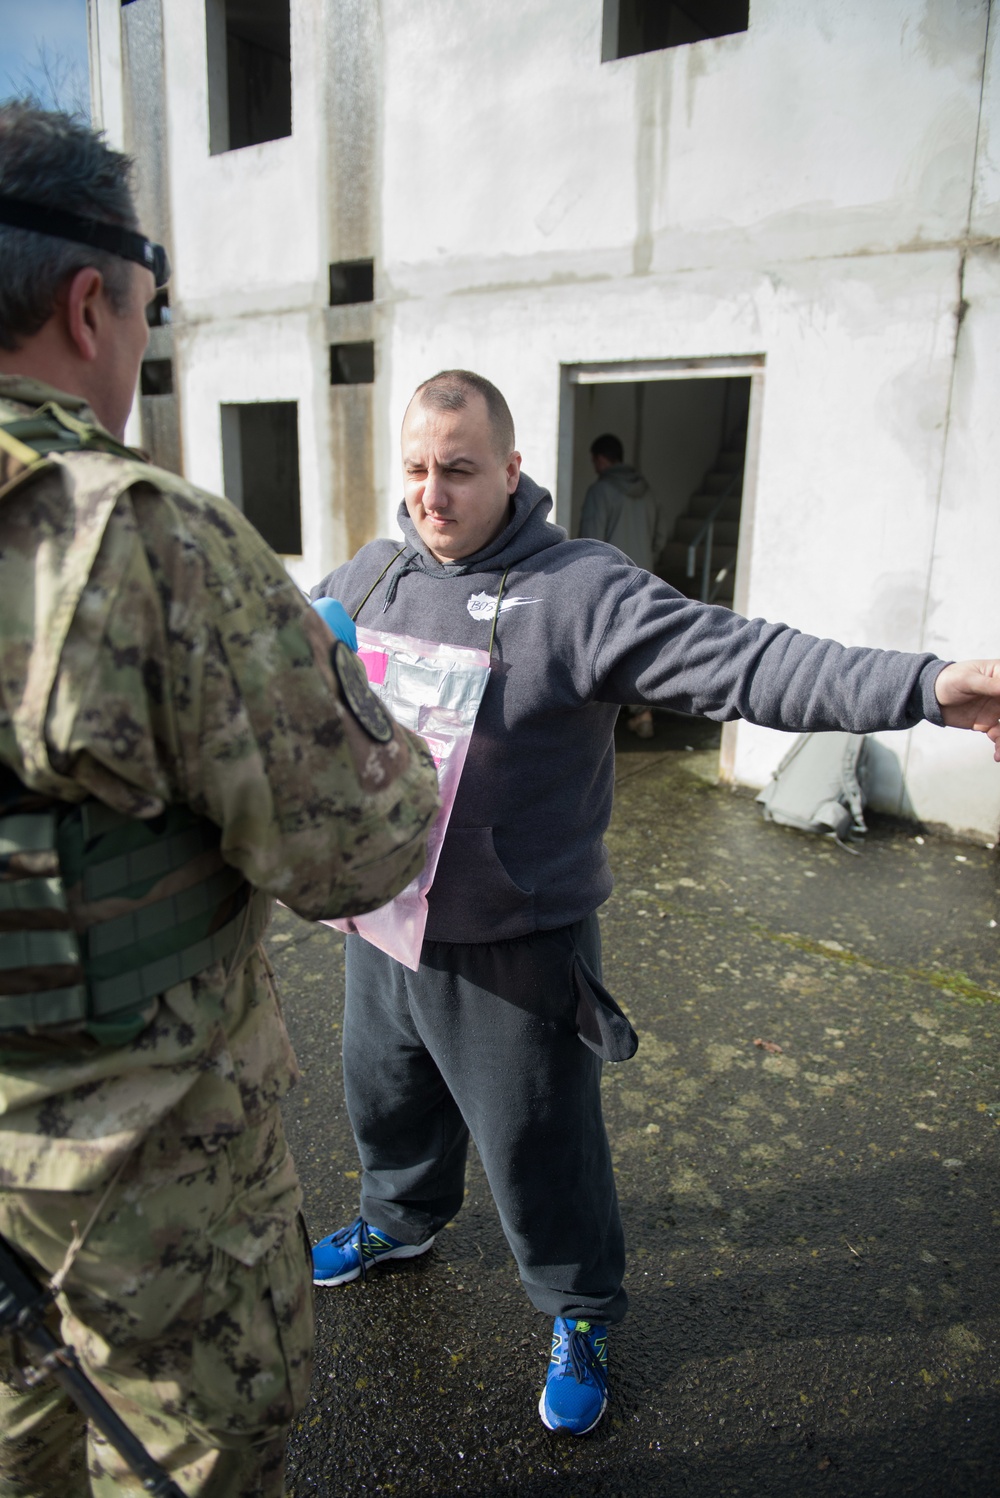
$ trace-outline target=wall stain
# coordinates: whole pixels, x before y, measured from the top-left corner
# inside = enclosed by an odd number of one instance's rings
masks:
[[[657,175],[660,153],[660,107],[666,93],[661,59],[655,53],[637,59],[635,87],[635,157],[636,233],[633,248],[633,275],[646,275],[651,271],[654,249],[653,219],[657,193]]]
[[[329,501],[338,531],[343,540],[345,558],[351,557],[376,534],[373,416],[373,385],[346,385],[330,388],[331,485]]]

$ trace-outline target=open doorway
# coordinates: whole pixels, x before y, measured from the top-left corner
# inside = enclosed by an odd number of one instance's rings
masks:
[[[572,536],[579,535],[584,496],[596,477],[590,454],[591,443],[602,434],[615,434],[624,448],[624,462],[641,472],[664,511],[666,542],[653,565],[658,575],[686,595],[744,611],[748,590],[753,493],[763,376],[763,357],[741,356],[729,359],[673,360],[563,366],[556,518]],[[727,779],[734,746],[731,731],[721,735],[720,774]],[[669,740],[671,724],[664,722],[655,738]]]
[[[687,595],[732,605],[735,591],[750,394],[750,376],[737,374],[704,379],[581,381],[572,385],[573,443],[568,526],[571,535],[578,535],[584,498],[595,477],[589,446],[599,435],[617,435],[624,449],[624,463],[643,475],[664,513],[667,542],[654,562],[654,571]]]

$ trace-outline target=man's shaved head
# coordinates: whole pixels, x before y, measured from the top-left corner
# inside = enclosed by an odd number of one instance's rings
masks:
[[[479,393],[486,405],[493,441],[499,458],[505,461],[514,449],[515,439],[513,419],[506,400],[498,388],[481,375],[462,369],[453,369],[440,372],[417,387],[411,402],[418,400],[424,405],[436,410],[453,412],[461,410],[467,405],[470,394]]]
[[[520,454],[513,449],[513,423],[507,403],[495,386],[480,376],[464,370],[448,370],[419,385],[406,410],[401,433],[404,498],[409,515],[424,546],[442,565],[474,554],[494,540],[508,522],[520,475]]]

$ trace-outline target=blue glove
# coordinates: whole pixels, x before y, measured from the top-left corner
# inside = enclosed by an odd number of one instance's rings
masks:
[[[344,607],[338,600],[328,597],[323,597],[313,601],[311,605],[320,616],[334,635],[356,652],[358,648],[357,634],[354,622]]]

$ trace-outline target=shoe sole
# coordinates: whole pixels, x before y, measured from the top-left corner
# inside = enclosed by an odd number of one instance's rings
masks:
[[[607,1406],[607,1397],[603,1399],[601,1407],[594,1420],[585,1428],[581,1430],[575,1430],[571,1427],[566,1425],[553,1425],[547,1416],[545,1408],[545,1394],[544,1390],[539,1400],[538,1411],[543,1425],[549,1430],[554,1432],[567,1431],[576,1436],[586,1435],[595,1428],[602,1418]]]
[[[391,1260],[401,1260],[417,1257],[427,1252],[433,1246],[436,1235],[420,1245],[402,1245],[379,1255],[370,1267],[368,1272],[382,1263]],[[358,1266],[340,1275],[327,1278],[313,1278],[313,1284],[318,1287],[334,1287],[351,1282],[361,1276],[361,1266]]]

